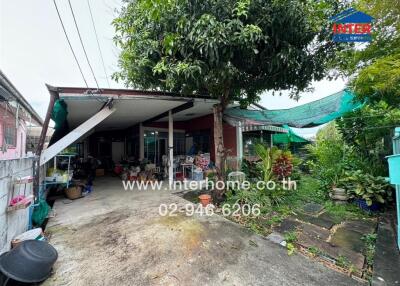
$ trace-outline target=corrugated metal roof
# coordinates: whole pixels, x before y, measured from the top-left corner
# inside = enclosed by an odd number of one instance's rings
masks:
[[[10,101],[14,100],[18,102],[32,117],[33,120],[39,125],[43,125],[43,120],[28,102],[22,95],[15,87],[2,71],[0,69],[0,97],[4,98],[4,100]]]
[[[269,131],[283,133],[289,133],[287,132],[289,131],[284,128],[279,127],[270,125],[248,125],[243,127],[243,132],[254,131],[261,131],[261,130],[265,131]]]

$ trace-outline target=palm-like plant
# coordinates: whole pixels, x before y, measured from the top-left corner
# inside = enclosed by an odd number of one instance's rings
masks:
[[[256,154],[260,157],[263,173],[263,179],[266,183],[267,182],[272,178],[273,172],[272,168],[273,164],[273,149],[267,147],[261,144],[257,144],[255,147]]]

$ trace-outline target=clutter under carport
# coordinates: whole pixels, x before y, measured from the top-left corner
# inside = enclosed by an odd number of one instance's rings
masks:
[[[113,172],[123,180],[134,181],[153,181],[155,180],[160,181],[165,179],[168,175],[168,163],[167,156],[163,154],[161,165],[157,165],[147,161],[148,160],[143,160],[135,162],[127,163],[127,161],[116,164]],[[209,153],[201,153],[195,156],[181,155],[174,156],[173,167],[174,180],[181,180],[188,179],[198,181],[202,180],[208,176],[208,174],[215,172],[212,162],[211,162]]]

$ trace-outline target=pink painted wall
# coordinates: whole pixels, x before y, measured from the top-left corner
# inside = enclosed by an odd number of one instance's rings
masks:
[[[26,156],[26,146],[27,128],[24,120],[19,119],[16,135],[16,142],[15,146],[7,146],[5,154],[3,151],[5,125],[15,125],[15,115],[9,111],[6,112],[2,106],[0,106],[0,160],[20,158]]]

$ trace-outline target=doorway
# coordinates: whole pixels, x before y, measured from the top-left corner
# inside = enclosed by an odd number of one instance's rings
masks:
[[[124,142],[112,142],[112,159],[114,163],[117,163],[121,161],[121,160],[124,156]]]

